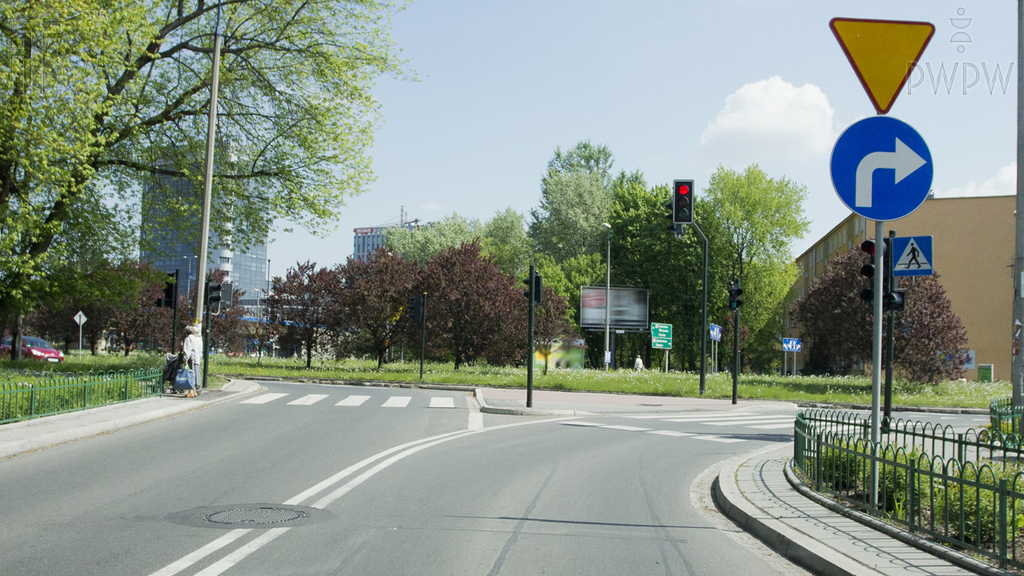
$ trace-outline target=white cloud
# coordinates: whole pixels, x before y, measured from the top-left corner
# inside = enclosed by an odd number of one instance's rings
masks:
[[[442,209],[443,205],[435,201],[432,201],[428,203],[421,206],[422,209],[430,211],[437,211]]]
[[[798,88],[776,76],[746,85],[726,97],[724,107],[701,134],[701,143],[714,161],[725,164],[736,162],[747,164],[764,160],[771,157],[781,157],[804,160],[826,155],[831,149],[837,137],[833,130],[834,110],[819,87],[808,83]]]
[[[983,182],[979,185],[972,180],[962,187],[954,188],[944,192],[935,192],[936,198],[964,197],[1016,195],[1016,163],[1014,162],[1000,169],[995,176]]]

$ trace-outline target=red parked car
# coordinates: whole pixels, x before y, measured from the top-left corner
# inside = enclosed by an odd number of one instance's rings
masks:
[[[64,362],[64,354],[60,351],[56,349],[46,341],[40,338],[23,336],[22,339],[22,359],[32,359],[43,360],[51,362]],[[0,357],[9,358],[11,354],[11,347],[12,337],[6,337],[0,343]]]

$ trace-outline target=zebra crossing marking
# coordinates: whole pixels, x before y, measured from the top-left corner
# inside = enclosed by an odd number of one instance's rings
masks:
[[[328,397],[328,394],[309,394],[305,396],[288,403],[288,405],[311,405],[316,403]]]
[[[710,441],[724,443],[730,443],[743,442],[747,439],[735,438],[728,438],[712,435],[695,435],[693,439]]]
[[[790,428],[794,426],[793,422],[785,422],[787,423],[770,424],[762,425],[748,426],[749,428],[756,429],[761,429],[768,430]]]
[[[392,396],[385,402],[380,406],[383,408],[400,408],[408,406],[412,398],[411,396]]]
[[[429,407],[432,408],[455,408],[454,398],[448,397],[431,397]]]
[[[268,393],[263,395],[242,401],[239,403],[248,404],[265,404],[283,397],[288,396],[288,394],[284,393]]]
[[[795,418],[790,417],[774,418],[766,418],[737,421],[715,422],[705,422],[703,423],[709,426],[729,426],[733,425],[746,426],[757,424],[776,424],[786,420],[790,426]]]
[[[339,406],[356,407],[361,405],[372,397],[365,395],[351,395],[335,404],[335,406]]]
[[[676,437],[696,436],[696,434],[691,433],[681,432],[670,430],[649,430],[648,433],[652,434]]]

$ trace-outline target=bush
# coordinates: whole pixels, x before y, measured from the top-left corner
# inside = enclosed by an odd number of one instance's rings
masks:
[[[1010,466],[994,468],[986,462],[979,467],[970,462],[959,477],[978,486],[963,484],[959,479],[942,483],[936,491],[934,499],[933,519],[937,528],[948,525],[947,535],[968,544],[981,547],[994,544],[999,520],[998,499],[997,492],[1000,479],[1006,479],[1010,489],[1021,490],[1020,472],[1019,467]],[[1007,520],[1008,532],[1003,537],[1019,534],[1024,527],[1024,510],[1014,506],[1011,498],[1007,501]]]

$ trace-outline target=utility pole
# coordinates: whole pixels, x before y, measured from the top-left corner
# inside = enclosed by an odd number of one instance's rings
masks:
[[[220,10],[218,6],[217,22],[215,32],[209,113],[208,133],[207,137],[203,203],[202,208],[202,225],[200,237],[200,247],[197,263],[197,286],[206,286],[206,269],[208,249],[210,210],[212,191],[212,178],[217,115],[217,96],[219,76],[220,51],[222,43],[222,37],[219,32]],[[205,294],[197,292],[196,301],[194,323],[199,324],[203,318],[204,300]],[[205,383],[205,367],[204,369],[204,385]]]
[[[1011,365],[1012,405],[1020,408],[1024,403],[1024,358],[1019,352],[1019,341],[1020,335],[1017,330],[1017,322],[1024,322],[1024,170],[1018,169],[1016,183],[1015,244],[1014,276],[1013,283],[1015,288],[1012,309],[1013,323],[1010,327],[1015,346]],[[1017,163],[1019,167],[1024,159],[1024,94],[1024,72],[1020,65],[1024,60],[1024,0],[1018,0],[1017,93]]]

